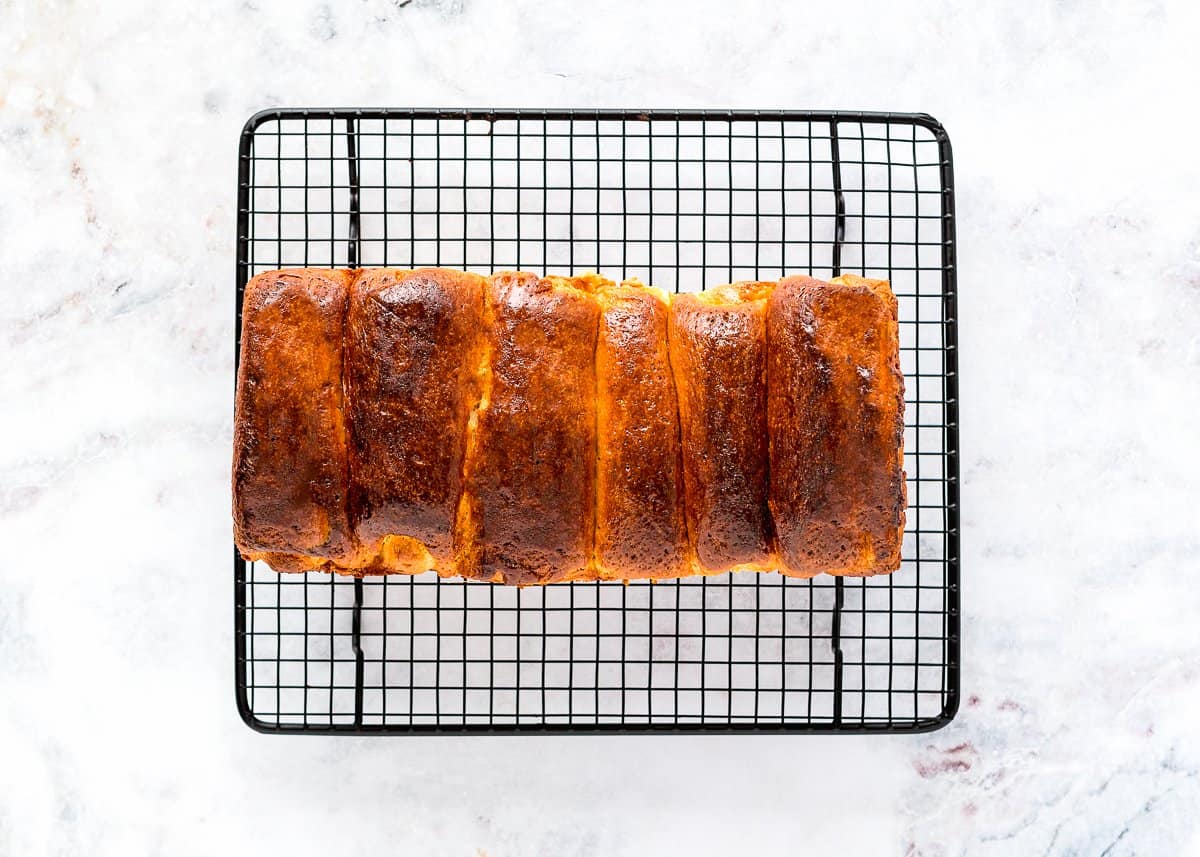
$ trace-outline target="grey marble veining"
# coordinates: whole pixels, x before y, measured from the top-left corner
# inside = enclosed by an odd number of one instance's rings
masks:
[[[0,1],[0,359],[0,769],[0,854],[360,853],[610,855],[682,853],[1007,854],[1200,854],[1200,701],[1199,572],[1200,180],[1194,51],[1200,12],[1189,2],[840,4],[484,2],[480,0],[71,4]],[[228,498],[237,132],[250,112],[273,105],[791,107],[929,111],[945,123],[955,146],[958,189],[963,461],[964,707],[951,727],[927,736],[842,738],[275,739],[250,733],[233,710]]]

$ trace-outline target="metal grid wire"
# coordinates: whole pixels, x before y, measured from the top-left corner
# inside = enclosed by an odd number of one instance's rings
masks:
[[[789,579],[777,574],[743,573],[656,583],[590,582],[517,589],[426,575],[359,580],[318,574],[282,575],[235,557],[236,692],[243,719],[259,730],[293,732],[634,731],[915,731],[935,728],[951,719],[958,705],[958,534],[954,231],[950,145],[942,127],[925,115],[796,112],[290,110],[259,113],[248,122],[241,138],[237,286],[239,335],[242,288],[257,272],[287,266],[446,266],[483,272],[517,268],[550,275],[596,270],[611,278],[635,277],[668,290],[693,291],[731,281],[805,272],[825,279],[843,271],[890,279],[900,303],[902,367],[906,377],[905,457],[909,503],[902,567],[895,575],[866,579]]]

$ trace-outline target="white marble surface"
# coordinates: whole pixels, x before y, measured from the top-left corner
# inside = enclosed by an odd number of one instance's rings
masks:
[[[904,854],[1200,854],[1200,585],[1200,471],[1196,417],[1200,412],[1200,168],[1194,48],[1200,13],[1191,1],[875,4],[486,2],[482,0],[97,4],[0,0],[0,414],[0,855],[264,854],[579,855],[779,853]],[[283,739],[252,734],[233,709],[228,510],[236,134],[250,112],[271,105],[658,106],[829,107],[928,111],[946,123],[956,150],[960,242],[965,706],[949,729],[918,737]]]

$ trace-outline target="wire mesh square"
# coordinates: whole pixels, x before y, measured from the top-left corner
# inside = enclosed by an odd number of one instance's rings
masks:
[[[930,730],[953,718],[959,697],[957,392],[953,189],[950,143],[939,123],[923,115],[809,112],[278,110],[252,116],[241,136],[238,199],[237,330],[240,344],[242,292],[250,276],[287,266],[426,266],[564,274],[596,270],[614,279],[634,277],[671,291],[696,291],[726,282],[805,273],[825,279],[847,271],[890,280],[899,302],[902,369],[906,377],[905,458],[909,505],[900,570],[888,577],[799,580],[772,574],[741,573],[661,582],[584,582],[520,589],[423,575],[357,579],[317,574],[285,575],[234,555],[236,686],[239,710],[248,725],[265,732],[337,733],[647,731],[857,732]]]

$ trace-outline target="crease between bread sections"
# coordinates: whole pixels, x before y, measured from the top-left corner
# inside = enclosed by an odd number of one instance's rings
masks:
[[[282,571],[321,571],[359,575],[426,572],[517,586],[583,580],[665,579],[738,570],[799,576],[888,574],[898,568],[906,505],[903,453],[904,380],[900,370],[896,299],[885,281],[845,276],[826,282],[803,276],[723,285],[698,293],[670,294],[634,280],[616,283],[594,274],[563,278],[508,271],[485,276],[452,269],[293,269],[260,273],[245,287],[235,421],[233,491],[235,543],[243,556]]]

